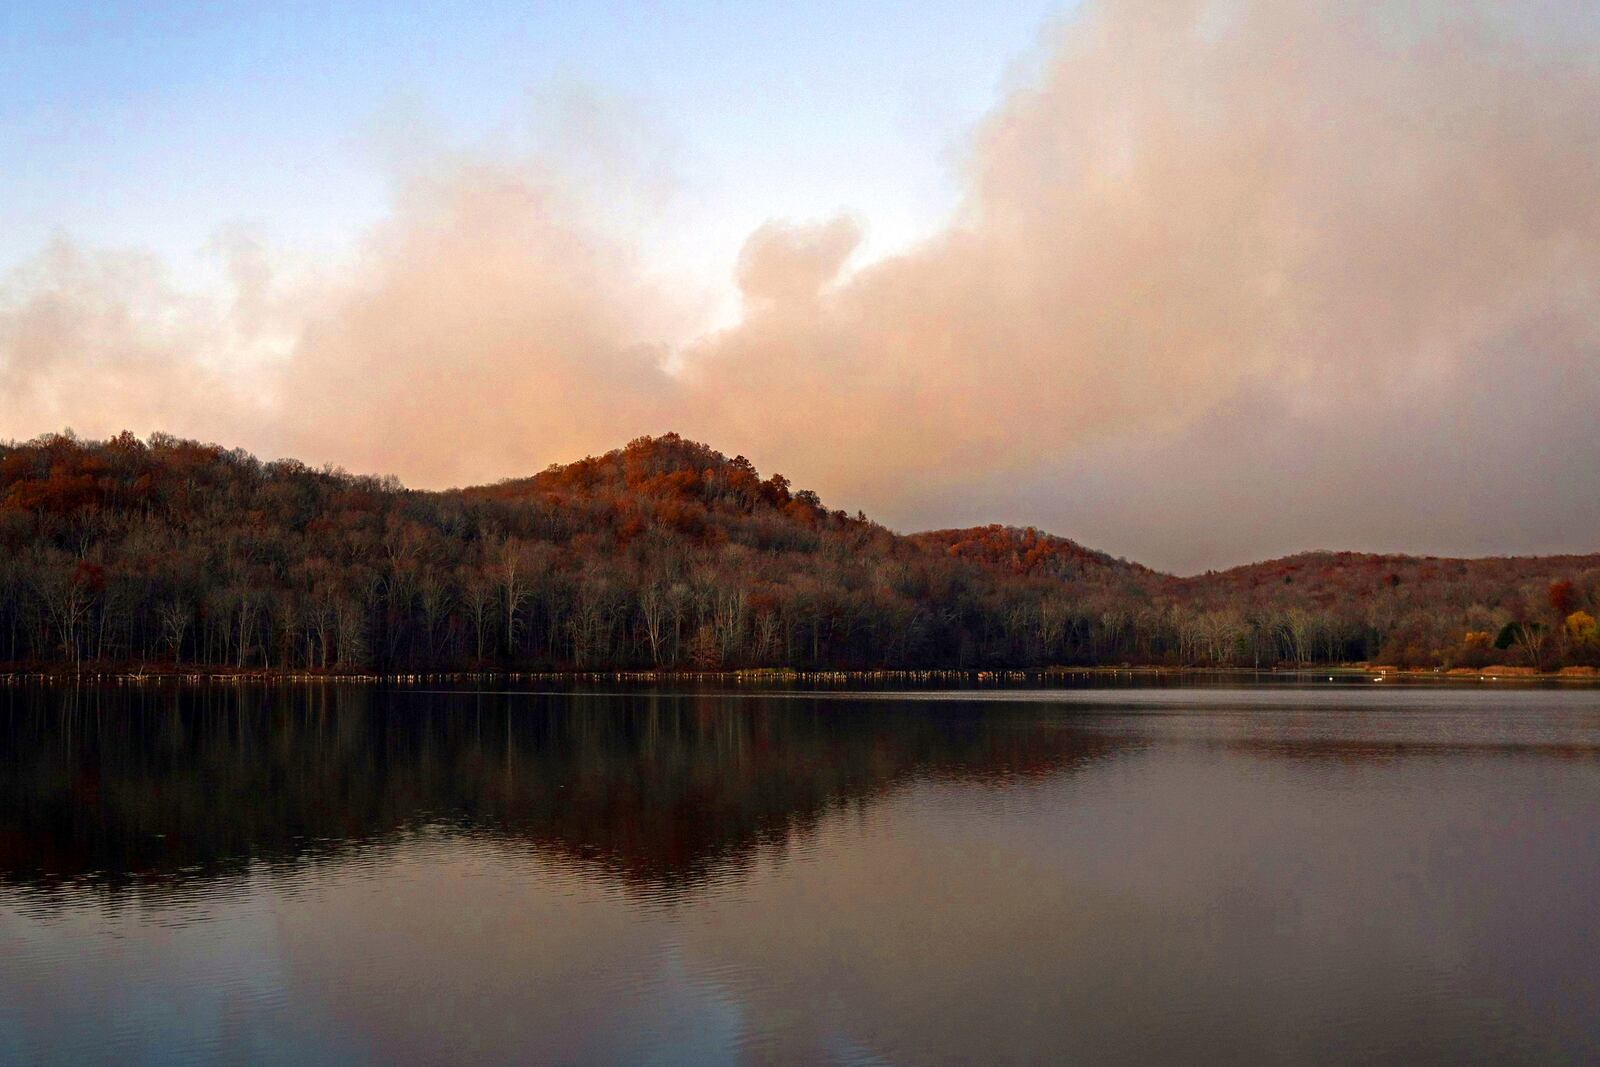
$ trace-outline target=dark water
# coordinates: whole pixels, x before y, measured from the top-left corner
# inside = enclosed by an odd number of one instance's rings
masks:
[[[0,691],[0,1061],[78,1064],[231,1060],[278,1063],[1248,1061],[1541,1062],[1600,1058],[1600,692],[1330,686],[845,696],[427,693],[354,688]]]

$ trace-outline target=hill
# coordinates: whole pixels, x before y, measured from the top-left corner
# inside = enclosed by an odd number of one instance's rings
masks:
[[[1594,622],[1600,591],[1600,554],[1470,559],[1347,552],[1311,552],[1167,582],[1165,589],[1181,607],[1178,618],[1210,622],[1268,618],[1276,620],[1288,659],[1305,662],[1333,662],[1356,654],[1398,664],[1454,667],[1513,662],[1542,668],[1564,663],[1594,664],[1597,639]]]
[[[825,506],[816,494],[675,434],[639,439],[618,450],[494,485],[435,493],[288,460],[264,463],[244,452],[155,434],[146,442],[127,434],[102,442],[57,435],[0,448],[0,662],[12,665],[189,666],[251,670],[407,672],[476,669],[1025,667],[1119,662],[1238,665],[1378,659],[1447,666],[1517,659],[1541,666],[1596,662],[1594,623],[1600,556],[1467,560],[1315,553],[1185,579],[1163,574],[1036,530],[991,526],[905,535]]]

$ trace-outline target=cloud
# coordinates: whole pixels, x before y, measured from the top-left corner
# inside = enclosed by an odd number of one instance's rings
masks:
[[[369,236],[359,257],[267,316],[241,294],[273,291],[258,260],[236,256],[237,306],[208,315],[190,310],[134,267],[56,250],[79,266],[31,269],[10,281],[0,318],[0,371],[9,387],[0,433],[26,434],[61,423],[168,418],[179,433],[225,423],[223,436],[436,485],[508,476],[660,429],[679,428],[904,526],[980,517],[1037,521],[1178,567],[1318,545],[1570,547],[1592,530],[1600,458],[1586,436],[1599,379],[1600,197],[1600,14],[1577,0],[1529,4],[1101,0],[1059,25],[1038,68],[975,130],[964,164],[966,194],[948,226],[905,254],[853,266],[862,221],[770,222],[751,235],[733,271],[744,309],[731,327],[693,338],[697,295],[652,272],[638,210],[613,211],[555,166],[482,155],[421,168],[402,179],[391,217]],[[294,323],[286,355],[233,396],[206,366],[263,320]],[[580,169],[614,171],[628,139],[605,135]],[[1386,478],[1406,494],[1372,492]]]
[[[679,384],[662,369],[686,315],[654,283],[638,249],[615,236],[572,180],[536,161],[437,156],[400,166],[392,210],[348,263],[286,278],[258,242],[238,227],[224,227],[208,249],[221,260],[224,294],[210,299],[186,295],[145,255],[86,252],[64,238],[5,281],[0,307],[0,376],[8,401],[0,410],[0,435],[27,436],[69,425],[87,435],[159,429],[365,471],[398,472],[411,484],[440,487],[524,473],[666,426],[680,406]]]
[[[280,425],[293,450],[336,458],[351,468],[393,470],[425,485],[458,484],[517,473],[615,445],[647,428],[662,425],[677,385],[663,372],[664,349],[651,341],[674,317],[667,300],[650,288],[636,253],[585,223],[583,210],[560,182],[524,168],[477,162],[414,180],[404,191],[393,218],[371,236],[360,260],[329,296],[313,305],[284,372]]]
[[[191,433],[222,436],[237,423],[258,421],[266,415],[221,368],[202,355],[225,356],[234,350],[231,307],[183,295],[167,278],[161,264],[147,255],[86,250],[63,236],[0,281],[0,432],[24,435],[70,428],[101,436],[127,427],[146,433],[180,423]]]
[[[784,464],[806,470],[820,463],[839,492],[876,498],[915,498],[919,476],[1014,470],[1094,441],[1177,433],[1247,385],[1283,391],[1286,405],[1362,405],[1373,390],[1450,380],[1510,337],[1538,363],[1592,367],[1595,352],[1582,297],[1595,295],[1600,259],[1600,85],[1596,82],[1594,17],[1578,5],[1551,5],[1537,38],[1470,5],[1096,3],[1066,27],[1037,83],[1018,90],[979,130],[971,156],[969,193],[955,225],[909,254],[869,266],[818,299],[807,284],[752,311],[741,325],[703,344],[698,368],[708,390],[732,383],[719,407],[744,435],[780,439]]]

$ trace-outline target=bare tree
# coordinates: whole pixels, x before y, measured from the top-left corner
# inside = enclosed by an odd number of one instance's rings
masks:
[[[180,596],[174,596],[162,602],[157,611],[163,642],[171,654],[175,665],[181,665],[183,643],[193,618],[193,605],[186,599]]]
[[[434,665],[437,655],[436,645],[438,632],[453,603],[454,595],[449,583],[433,568],[423,570],[416,583],[421,626],[423,634],[426,662],[430,667]]]
[[[92,605],[93,596],[90,583],[80,562],[63,557],[58,553],[36,555],[32,571],[32,587],[54,631],[60,648],[73,664],[75,673],[81,671],[82,663],[81,631]]]
[[[475,661],[481,664],[485,658],[496,606],[496,585],[492,579],[477,569],[463,568],[458,574],[458,584],[461,590],[463,606],[475,640]]]
[[[1512,635],[1515,646],[1521,650],[1528,659],[1531,666],[1538,672],[1544,669],[1545,654],[1549,639],[1549,629],[1539,623],[1524,621],[1513,624]]]
[[[503,625],[502,634],[506,654],[514,658],[517,650],[517,638],[522,629],[521,611],[530,596],[533,562],[525,544],[520,541],[508,538],[500,543],[495,554],[495,575],[498,586]]]
[[[640,613],[647,642],[649,646],[652,663],[657,666],[661,665],[664,646],[667,638],[667,627],[671,614],[671,600],[668,589],[662,581],[658,579],[648,583],[640,593]]]

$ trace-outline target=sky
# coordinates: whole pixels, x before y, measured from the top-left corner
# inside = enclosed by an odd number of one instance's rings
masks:
[[[0,438],[160,430],[439,487],[511,477],[669,429],[696,437],[903,530],[994,521],[1038,526],[1156,566],[1187,573],[1315,547],[1478,555],[1594,550],[1600,537],[1600,197],[1600,12],[1583,0],[1532,0],[1519,4],[1304,0],[1088,0],[1064,3],[672,4],[20,3],[0,7]]]
[[[690,268],[707,291],[727,289],[729,267],[747,233],[771,217],[811,218],[850,209],[873,220],[869,253],[890,249],[932,231],[957,201],[952,156],[1060,11],[1060,2],[1019,2],[983,14],[956,0],[854,4],[774,2],[582,3],[37,2],[22,0],[0,9],[0,168],[5,196],[0,263],[17,263],[60,232],[97,245],[150,249],[197,282],[211,270],[207,251],[219,227],[246,227],[298,256],[337,255],[386,214],[394,174],[426,154],[477,148],[565,153],[567,165],[607,166],[607,140],[623,139],[673,201],[672,230],[653,234],[655,250]]]

